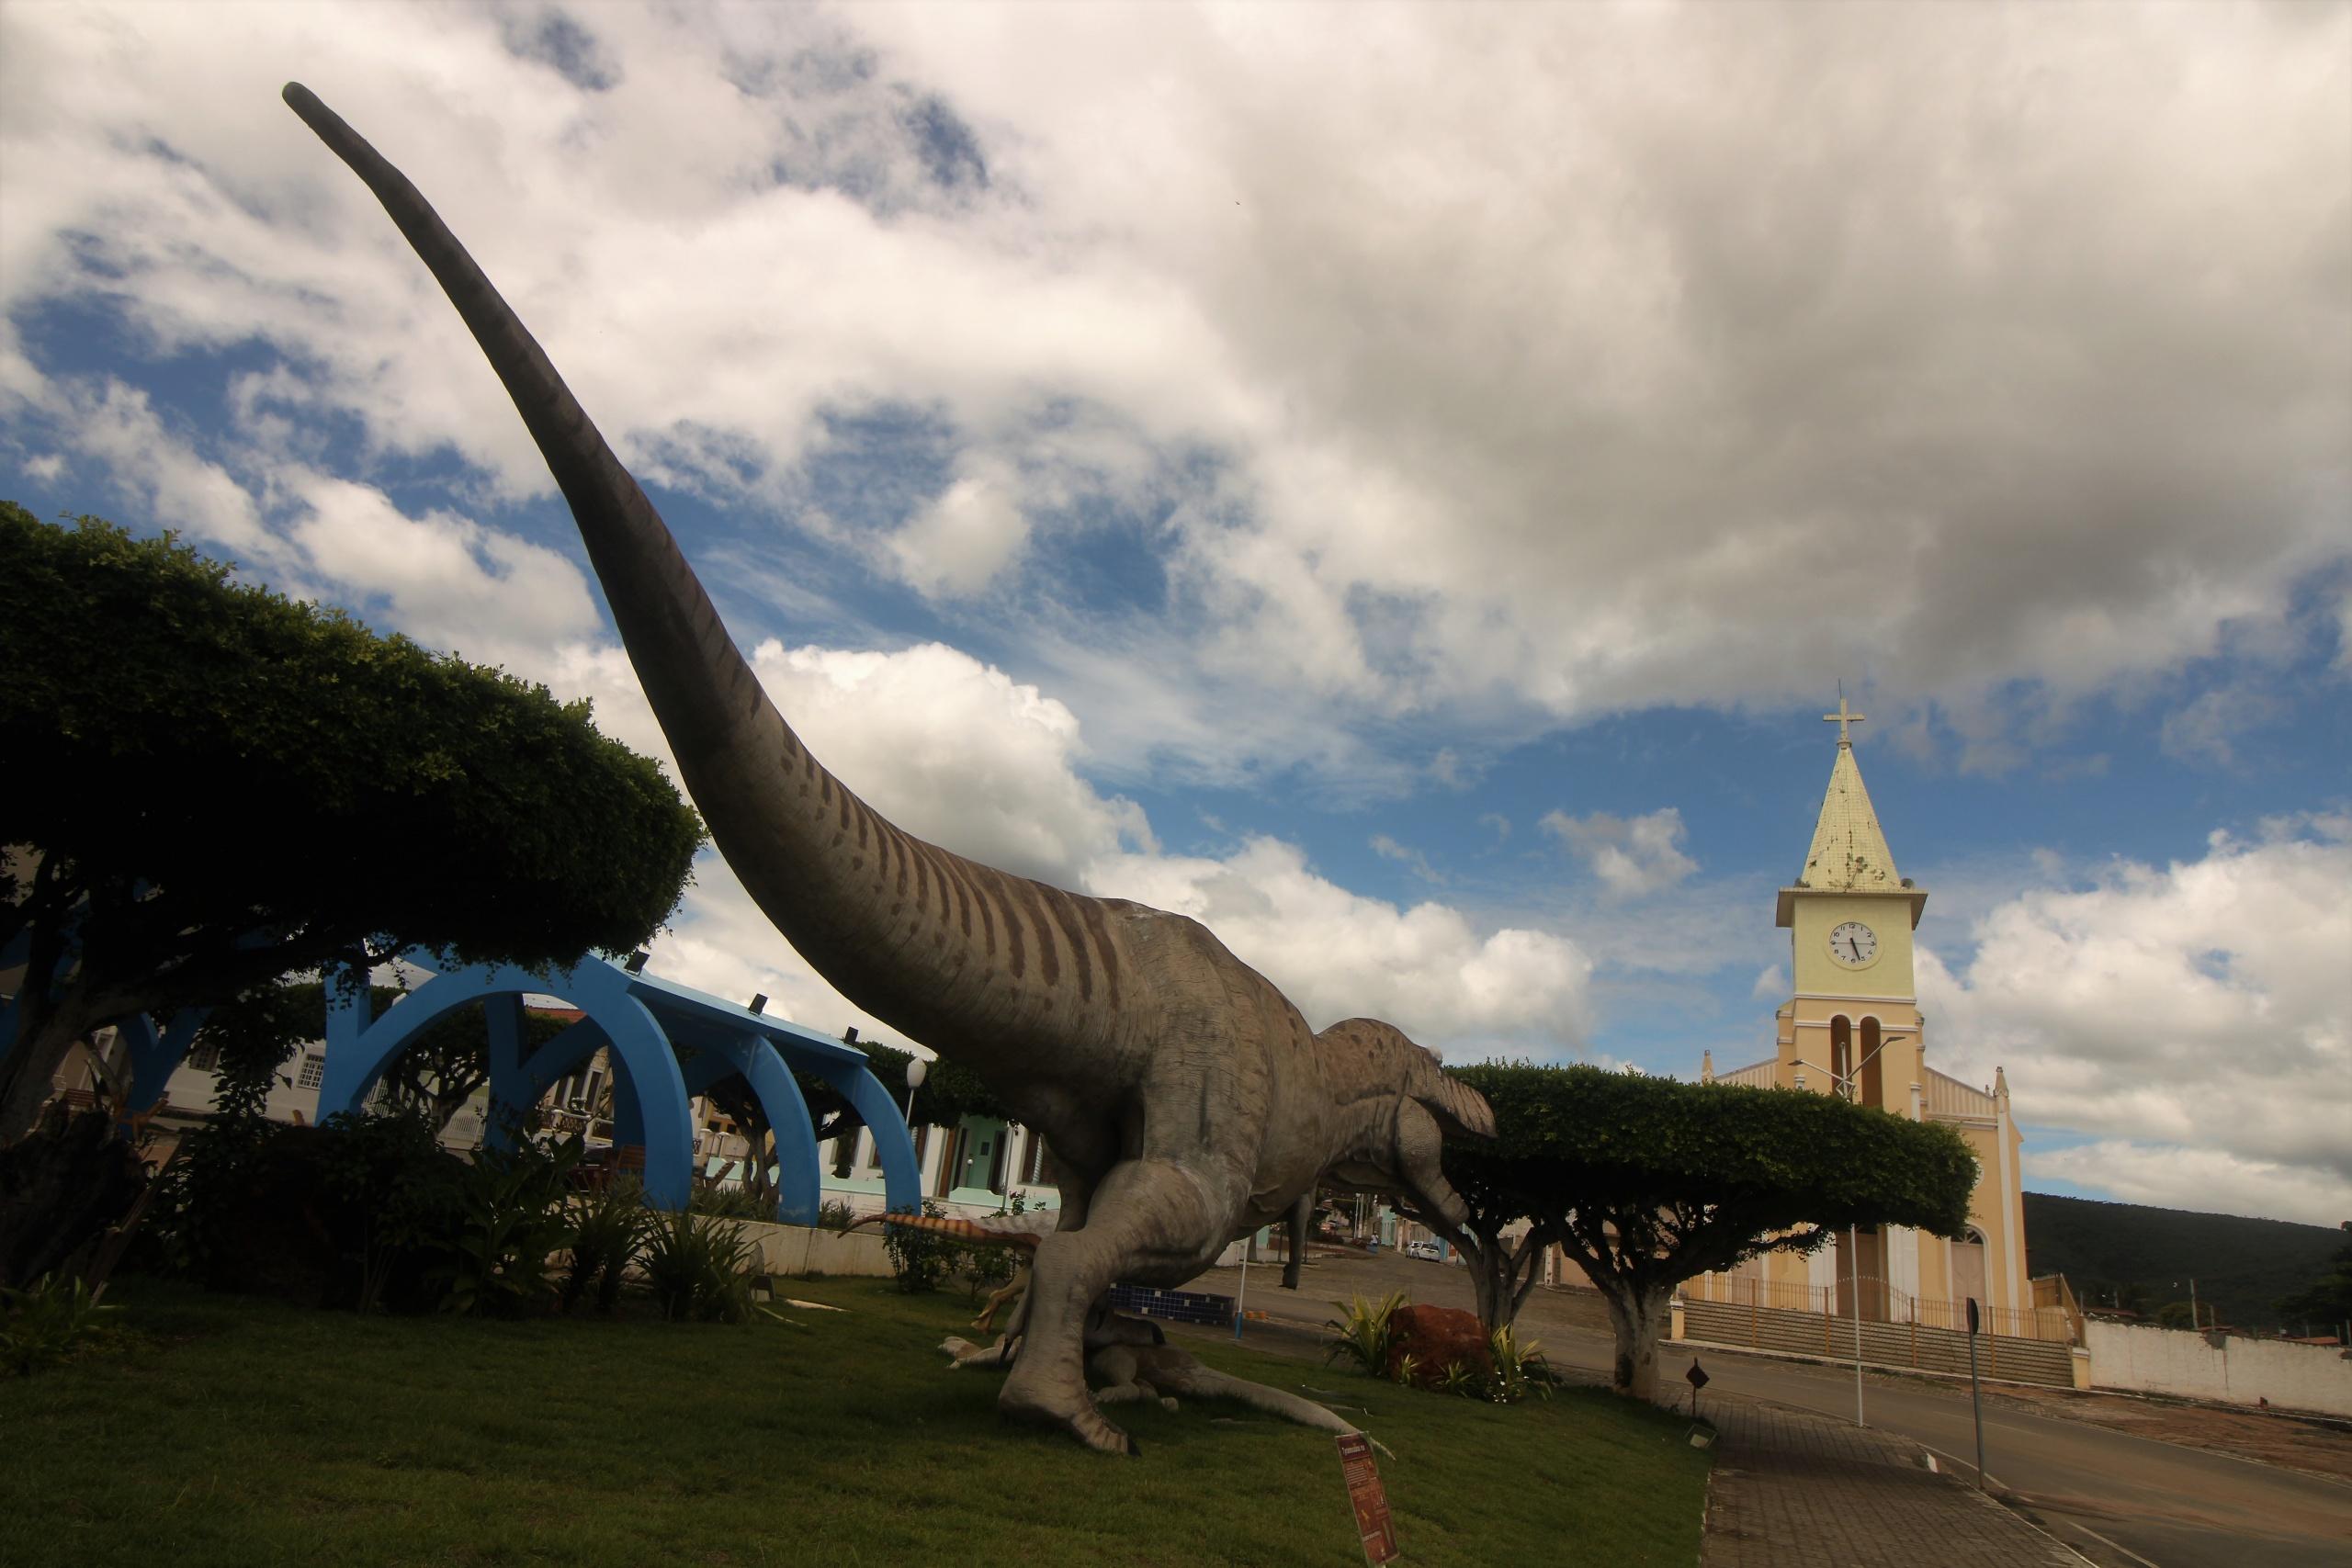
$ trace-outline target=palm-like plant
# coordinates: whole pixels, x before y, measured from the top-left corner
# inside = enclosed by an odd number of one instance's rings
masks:
[[[1394,1337],[1392,1320],[1395,1313],[1408,1303],[1407,1293],[1398,1290],[1374,1303],[1357,1294],[1340,1318],[1326,1321],[1325,1328],[1330,1332],[1325,1345],[1327,1363],[1347,1358],[1370,1376],[1385,1376]]]

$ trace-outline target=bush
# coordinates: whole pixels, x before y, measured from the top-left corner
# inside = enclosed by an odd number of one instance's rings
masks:
[[[329,1224],[340,1254],[356,1271],[356,1310],[368,1313],[385,1302],[423,1311],[439,1303],[440,1290],[427,1281],[437,1243],[454,1234],[461,1223],[465,1167],[441,1146],[434,1123],[421,1113],[404,1111],[390,1113],[339,1113],[325,1120],[313,1141],[319,1149],[320,1188],[333,1205]]]
[[[772,1195],[763,1197],[741,1187],[720,1187],[697,1184],[690,1197],[689,1208],[694,1213],[728,1219],[753,1221],[774,1221],[776,1214],[776,1199]]]
[[[650,1217],[644,1207],[640,1184],[631,1179],[614,1182],[600,1192],[576,1203],[571,1214],[571,1258],[561,1293],[561,1303],[568,1312],[594,1288],[598,1309],[608,1314],[616,1308],[627,1270],[636,1262],[644,1244]]]
[[[114,1118],[100,1109],[75,1114],[62,1102],[51,1102],[33,1133],[0,1149],[0,1286],[27,1285],[45,1275],[72,1271],[99,1249],[109,1228],[123,1221],[147,1185],[148,1177],[134,1150],[116,1135]]]
[[[641,1266],[666,1319],[741,1323],[752,1314],[752,1280],[758,1270],[759,1256],[756,1245],[740,1224],[687,1211],[653,1214],[647,1228]]]
[[[102,1314],[119,1310],[99,1304],[87,1286],[79,1278],[52,1273],[22,1289],[0,1288],[0,1370],[16,1376],[28,1375],[43,1367],[78,1359],[115,1342],[118,1333]]]
[[[433,1266],[463,1223],[462,1192],[468,1166],[440,1146],[429,1124],[412,1115],[337,1115],[318,1127],[215,1122],[195,1134],[167,1170],[133,1250],[133,1262],[151,1272],[186,1274],[210,1290],[275,1296],[306,1305],[430,1311],[446,1296],[446,1280]]]
[[[1489,1342],[1495,1371],[1486,1383],[1487,1396],[1495,1403],[1517,1403],[1532,1393],[1547,1400],[1555,1379],[1537,1340],[1520,1341],[1513,1328],[1506,1325],[1492,1330]],[[1462,1370],[1459,1362],[1452,1371]]]
[[[965,1250],[955,1239],[934,1232],[885,1222],[885,1247],[900,1291],[907,1293],[924,1293],[934,1291],[956,1269]],[[945,1210],[936,1200],[925,1198],[922,1211],[927,1217],[944,1217]]]
[[[845,1232],[857,1219],[857,1212],[853,1204],[843,1200],[828,1200],[820,1206],[817,1221],[818,1227],[837,1232]]]
[[[550,1147],[519,1137],[510,1148],[482,1150],[464,1176],[461,1193],[462,1222],[457,1235],[434,1243],[449,1259],[434,1272],[449,1285],[443,1311],[511,1317],[554,1304],[559,1292],[550,1255],[567,1247],[573,1230],[567,1213],[571,1175],[583,1155],[583,1141],[575,1134]]]
[[[1345,1359],[1371,1376],[1383,1377],[1388,1365],[1394,1336],[1390,1318],[1408,1303],[1407,1294],[1399,1290],[1374,1303],[1357,1294],[1340,1319],[1328,1320],[1324,1326],[1332,1333],[1326,1342],[1326,1363]]]

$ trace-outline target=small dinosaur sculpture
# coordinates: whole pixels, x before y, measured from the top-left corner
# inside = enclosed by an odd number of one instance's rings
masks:
[[[1033,1211],[1022,1220],[1001,1216],[994,1224],[983,1224],[956,1216],[890,1213],[865,1215],[844,1227],[844,1234],[873,1224],[892,1224],[940,1234],[978,1245],[1001,1246],[1025,1255],[1011,1280],[992,1292],[970,1326],[986,1333],[992,1325],[996,1314],[1008,1304],[1024,1299],[1029,1275],[1028,1255],[1033,1255],[1037,1244],[1056,1223],[1052,1211]],[[1011,1332],[998,1344],[1009,1351]]]
[[[372,190],[447,295],[501,378],[569,503],[621,637],[689,792],[732,870],[785,938],[840,992],[879,1020],[978,1072],[1018,1119],[1045,1137],[1062,1171],[1060,1228],[1036,1247],[1021,1355],[999,1399],[1007,1416],[1062,1427],[1094,1449],[1134,1453],[1133,1442],[1098,1412],[1086,1389],[1082,1340],[1090,1312],[1114,1280],[1176,1286],[1207,1265],[1233,1235],[1281,1218],[1334,1162],[1382,1166],[1426,1210],[1468,1218],[1437,1169],[1443,1130],[1492,1133],[1492,1111],[1396,1030],[1355,1021],[1315,1036],[1295,1005],[1195,920],[1123,900],[1084,897],[976,863],[911,836],[877,815],[814,759],[772,705],[660,517],[528,333],[413,185],[306,88],[288,83],[284,100]]]

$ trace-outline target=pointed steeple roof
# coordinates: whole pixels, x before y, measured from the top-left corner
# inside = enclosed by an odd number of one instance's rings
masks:
[[[1813,889],[1840,891],[1894,891],[1903,886],[1865,787],[1849,740],[1841,738],[1809,852],[1796,886]]]
[[[1811,894],[1896,894],[1906,899],[1910,925],[1916,930],[1928,895],[1900,876],[1865,787],[1851,746],[1850,727],[1866,716],[1850,711],[1841,692],[1838,712],[1822,716],[1839,725],[1838,752],[1804,869],[1792,886],[1781,888],[1776,902],[1776,926],[1792,928],[1796,901]]]

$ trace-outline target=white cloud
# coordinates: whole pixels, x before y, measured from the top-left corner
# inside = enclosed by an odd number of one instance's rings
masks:
[[[928,596],[970,595],[985,588],[1011,561],[1028,536],[1021,506],[1018,477],[999,462],[984,457],[968,457],[952,485],[889,539],[888,547],[901,576]]]
[[[1066,886],[1075,886],[1091,862],[1129,846],[1148,852],[1153,842],[1144,812],[1128,800],[1102,797],[1073,770],[1084,752],[1077,719],[1065,705],[955,649],[934,643],[890,653],[786,648],[772,640],[757,649],[752,663],[774,700],[817,757],[879,812],[906,829],[981,862]]]
[[[1972,922],[1973,955],[1955,969],[1923,949],[1917,976],[1934,1065],[1970,1081],[1988,1081],[1996,1066],[2006,1066],[2022,1121],[2085,1132],[2132,1145],[2199,1147],[2233,1164],[2233,1193],[2274,1195],[2256,1213],[2278,1213],[2352,1179],[2352,820],[2326,817],[2271,825],[2271,836],[2251,842],[2215,833],[2201,859],[2158,867],[2118,862],[2087,888],[2033,888],[1996,905]]]
[[[266,575],[295,570],[300,556],[265,525],[262,508],[244,483],[221,464],[204,457],[155,413],[146,391],[109,378],[102,382],[64,385],[44,381],[32,393],[37,408],[60,423],[78,456],[94,461],[116,500],[141,523],[185,533]]]
[[[2352,1214],[2352,1180],[2332,1173],[2214,1149],[2112,1139],[2044,1152],[2034,1150],[2030,1138],[2023,1153],[2028,1181],[2053,1179],[2109,1193],[2118,1201],[2199,1212],[2251,1215],[2334,1226]]]
[[[1698,863],[1680,851],[1686,831],[1678,808],[1667,807],[1627,818],[1600,811],[1577,818],[1555,809],[1544,815],[1538,826],[1560,840],[1617,897],[1638,897],[1673,886],[1698,870]]]
[[[389,626],[431,646],[456,649],[481,662],[537,663],[539,648],[592,634],[601,622],[580,570],[558,552],[443,511],[411,519],[378,490],[320,474],[303,473],[292,479],[300,513],[287,532],[314,570],[366,597],[382,596]]]
[[[1225,859],[1125,854],[1103,858],[1089,869],[1087,889],[1099,895],[1125,897],[1201,919],[1238,956],[1275,982],[1317,1029],[1349,1016],[1382,1016],[1421,1041],[1475,1052],[1526,1040],[1574,1048],[1589,1032],[1590,961],[1575,943],[1547,932],[1507,928],[1481,934],[1461,910],[1431,902],[1406,908],[1352,893],[1311,871],[1297,845],[1257,837]]]
[[[2284,716],[2285,705],[2263,693],[2223,686],[2202,693],[2182,707],[2166,716],[2159,729],[2159,745],[2167,756],[2228,767],[2237,761],[2235,745],[2245,734]]]
[[[802,471],[837,412],[912,409],[947,433],[948,483],[853,525],[922,592],[1014,617],[1068,604],[1046,529],[1127,528],[1169,574],[1165,605],[1075,613],[1074,660],[1125,660],[1195,765],[1356,760],[1330,733],[1401,714],[1480,715],[1508,728],[1664,703],[1777,700],[1838,667],[1957,705],[2015,680],[2088,693],[2209,653],[2230,625],[2283,618],[2295,584],[2340,562],[2352,340],[2335,283],[2350,266],[2352,17],[2319,7],[1884,8],[1861,17],[1773,6],[1392,11],[1341,30],[1301,8],[1123,11],[1114,25],[1062,11],[600,7],[576,13],[576,49],[553,53],[507,13],[439,6],[91,6],[9,7],[0,18],[0,156],[10,169],[10,220],[0,232],[0,381],[37,377],[22,325],[53,300],[107,309],[156,352],[274,345],[296,369],[295,423],[354,415],[368,460],[456,452],[480,469],[486,502],[546,491],[546,473],[456,321],[368,198],[275,101],[288,60],[419,182],[503,285],[625,454],[657,479],[814,523]],[[1154,731],[1088,714],[1100,746],[1133,760]],[[1967,767],[2015,763],[1999,727],[1967,738]]]
[[[1377,855],[1404,864],[1421,879],[1433,883],[1443,883],[1446,879],[1444,874],[1435,869],[1422,852],[1401,843],[1387,834],[1375,834],[1369,840],[1369,846]]]
[[[1758,973],[1750,988],[1750,998],[1772,1000],[1777,1005],[1788,998],[1792,988],[1785,965],[1776,963],[1765,967]]]

